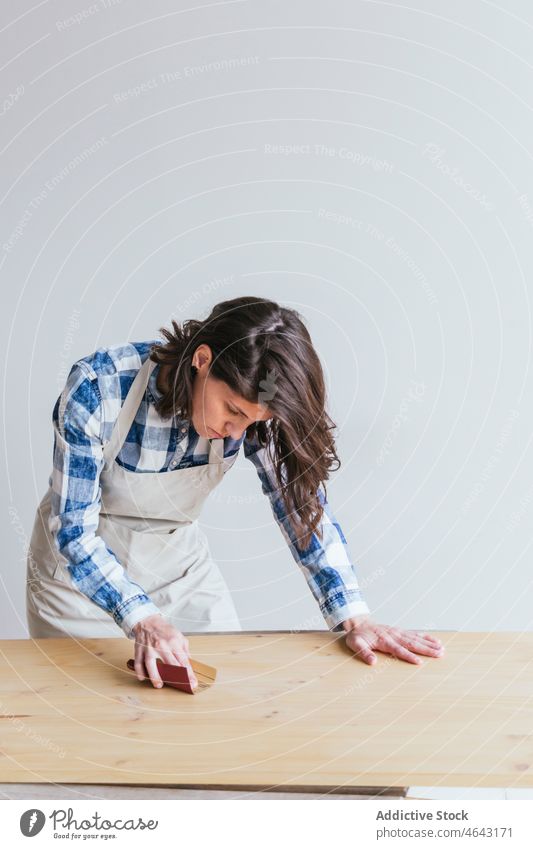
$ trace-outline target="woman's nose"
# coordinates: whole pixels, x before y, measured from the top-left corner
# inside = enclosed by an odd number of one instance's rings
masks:
[[[225,428],[221,433],[229,435],[233,439],[237,440],[242,436],[242,432],[239,426],[235,423],[227,422]]]

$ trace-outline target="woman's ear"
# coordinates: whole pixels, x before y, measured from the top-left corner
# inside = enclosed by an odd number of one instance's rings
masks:
[[[210,348],[207,344],[203,343],[195,350],[192,360],[192,365],[196,367],[199,370],[206,365],[208,369],[212,360],[212,352]]]

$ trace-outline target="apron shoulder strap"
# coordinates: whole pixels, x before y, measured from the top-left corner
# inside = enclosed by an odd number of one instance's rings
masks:
[[[127,394],[115,423],[109,441],[104,445],[103,454],[104,460],[108,465],[113,462],[123,444],[135,417],[148,382],[149,377],[156,363],[148,357],[139,369]]]
[[[209,452],[209,458],[208,462],[211,464],[222,463],[224,459],[224,438],[215,438],[210,441]]]

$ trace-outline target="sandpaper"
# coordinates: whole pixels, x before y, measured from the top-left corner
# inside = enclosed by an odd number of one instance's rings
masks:
[[[214,683],[216,676],[216,668],[192,659],[190,659],[191,666],[194,671],[198,681],[198,686],[193,689],[189,677],[188,672],[186,667],[177,665],[164,663],[160,658],[156,658],[156,662],[159,674],[163,683],[190,694],[194,694],[209,687]],[[128,659],[127,664],[129,669],[134,670],[134,659]],[[150,679],[145,669],[145,680],[152,686]]]

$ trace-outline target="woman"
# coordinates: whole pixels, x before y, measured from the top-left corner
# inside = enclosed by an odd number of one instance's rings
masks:
[[[321,364],[298,312],[257,297],[242,297],[217,304],[205,321],[191,320],[161,331],[167,343],[152,341],[102,348],[74,363],[53,411],[54,443],[53,468],[48,490],[38,508],[28,555],[27,614],[31,637],[71,637],[127,636],[135,641],[135,670],[140,681],[146,672],[154,686],[162,686],[155,659],[186,666],[195,685],[185,631],[241,630],[230,594],[197,521],[205,499],[235,461],[241,445],[254,465],[281,530],[331,630],[346,632],[346,643],[355,654],[371,665],[378,650],[417,664],[420,655],[440,656],[443,644],[431,636],[374,623],[362,598],[343,534],[327,502],[325,483],[334,464],[340,465],[331,432],[335,426],[325,410],[325,387]]]

